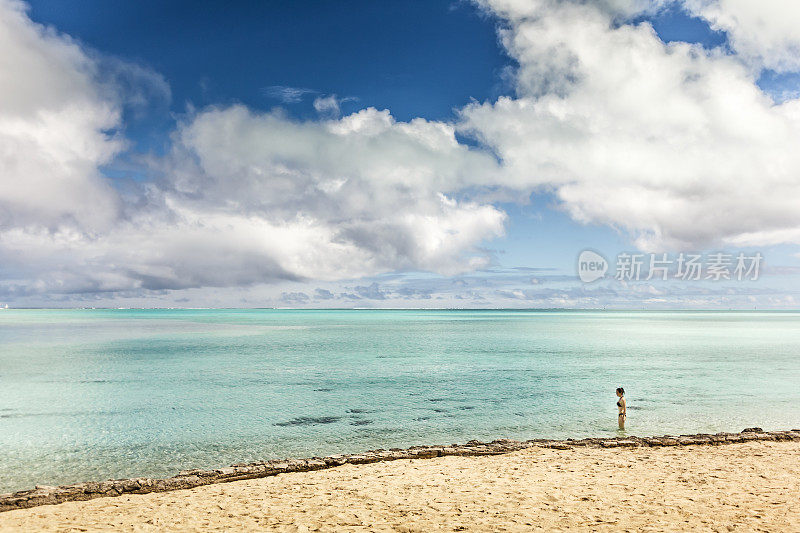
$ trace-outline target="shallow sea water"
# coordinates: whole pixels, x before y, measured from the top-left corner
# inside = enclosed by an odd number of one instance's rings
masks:
[[[0,310],[0,492],[53,484],[136,476],[169,476],[184,468],[208,468],[261,459],[310,456],[421,444],[443,444],[473,439],[604,436],[617,434],[614,388],[624,385],[629,408],[627,435],[652,435],[741,430],[748,425],[780,430],[800,427],[800,312],[729,312],[276,310]]]

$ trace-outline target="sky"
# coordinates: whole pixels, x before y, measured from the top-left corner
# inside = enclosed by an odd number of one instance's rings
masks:
[[[0,0],[0,307],[246,307],[625,308],[796,309],[800,295],[800,4],[787,0],[619,0],[275,1],[269,2]],[[589,249],[605,261],[606,274],[590,282],[581,279],[579,255]],[[685,259],[699,255],[700,276],[685,276]],[[642,271],[626,269],[630,256]]]

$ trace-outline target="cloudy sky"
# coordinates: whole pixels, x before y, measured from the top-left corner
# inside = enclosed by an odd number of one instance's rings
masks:
[[[0,303],[15,307],[442,307],[796,308],[800,299],[800,4],[792,0],[491,0],[296,2],[129,1],[0,0]],[[731,279],[683,279],[676,259],[665,276],[648,276],[650,253],[672,260],[682,254],[700,254],[705,270],[717,252],[729,257]],[[577,257],[586,248],[609,259],[607,276],[588,284],[577,279]],[[615,275],[619,254],[643,254],[642,279]],[[757,279],[735,279],[736,258],[763,256]]]

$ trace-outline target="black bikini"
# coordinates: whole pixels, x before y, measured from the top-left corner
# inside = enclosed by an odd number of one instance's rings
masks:
[[[618,416],[626,416],[626,413],[624,412],[620,412]],[[621,400],[618,400],[617,405],[619,407],[621,407]]]

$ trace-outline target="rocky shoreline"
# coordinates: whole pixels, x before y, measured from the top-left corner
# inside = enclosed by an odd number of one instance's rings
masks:
[[[274,460],[235,465],[211,470],[187,470],[167,479],[137,478],[81,483],[56,487],[38,485],[33,489],[0,495],[0,512],[66,502],[131,494],[141,494],[193,488],[205,485],[271,476],[283,473],[300,472],[330,468],[346,464],[361,464],[404,459],[415,459],[448,456],[470,456],[497,455],[534,447],[564,449],[579,447],[614,448],[621,447],[652,447],[702,445],[719,445],[753,441],[800,441],[800,429],[766,432],[759,428],[747,428],[740,433],[726,433],[652,437],[641,437],[595,438],[558,440],[536,439],[525,441],[501,439],[490,442],[470,441],[463,445],[415,446],[405,449],[373,450],[358,454],[336,455],[303,459]]]

